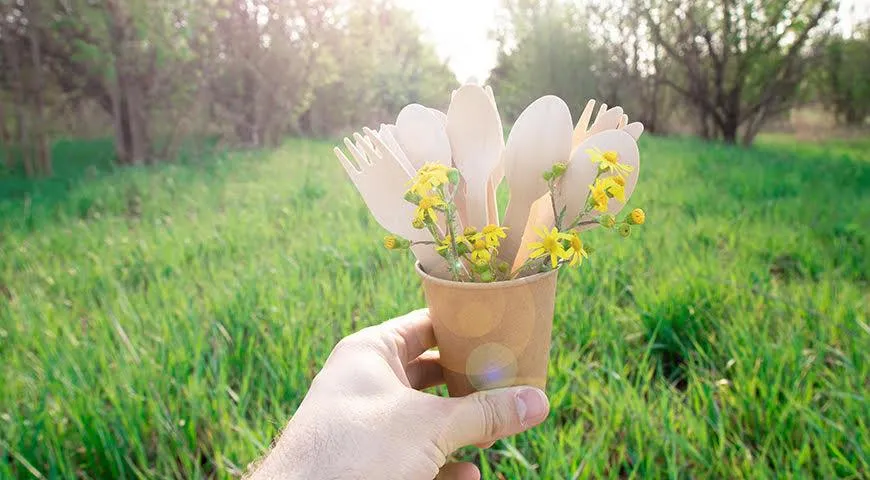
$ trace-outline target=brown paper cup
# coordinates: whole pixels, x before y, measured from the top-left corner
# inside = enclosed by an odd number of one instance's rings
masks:
[[[509,281],[483,284],[448,281],[428,275],[417,263],[417,271],[421,278],[434,329],[448,390],[451,396],[464,396],[477,391],[517,385],[529,385],[544,389],[546,383],[556,288],[557,270]]]

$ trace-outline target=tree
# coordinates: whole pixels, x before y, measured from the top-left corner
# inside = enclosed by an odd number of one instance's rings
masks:
[[[870,22],[858,28],[858,33],[848,37],[836,35],[825,49],[822,67],[817,71],[821,77],[821,98],[829,105],[840,120],[849,125],[861,125],[870,113]]]
[[[661,71],[660,80],[677,92],[700,113],[705,124],[709,121],[712,128],[707,135],[720,137],[727,143],[751,144],[766,119],[790,108],[806,73],[813,62],[818,59],[818,45],[831,32],[836,5],[835,0],[724,0],[720,2],[695,2],[688,0],[643,0],[637,4],[646,21],[651,40],[660,45],[679,70],[676,74]]]
[[[669,69],[670,65],[659,42],[646,36],[645,18],[634,0],[621,1],[603,1],[590,3],[587,9],[594,53],[592,58],[598,98],[611,104],[623,106],[632,116],[632,121],[643,122],[646,131],[653,133],[661,131],[674,103],[672,96],[658,79],[656,75]]]
[[[499,96],[499,105],[503,115],[509,120],[515,119],[530,102],[544,94],[555,94],[566,100],[573,111],[580,111],[588,98],[594,97],[598,89],[598,77],[594,71],[595,59],[590,30],[587,24],[588,17],[574,4],[553,0],[509,0],[504,2],[504,19],[500,26],[497,36],[500,46],[497,64],[490,77],[489,82]]]
[[[355,1],[340,13],[345,22],[340,30],[334,31],[327,43],[321,45],[323,62],[331,66],[331,71],[314,90],[314,100],[302,118],[304,132],[317,135],[334,133],[363,124],[375,127],[382,122],[393,122],[400,108],[410,103],[420,103],[436,107],[446,107],[449,100],[449,92],[457,86],[456,79],[445,63],[438,58],[433,48],[420,40],[421,33],[410,13],[386,1]]]

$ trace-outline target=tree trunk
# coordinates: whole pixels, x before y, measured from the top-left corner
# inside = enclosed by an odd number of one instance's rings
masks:
[[[146,129],[146,116],[143,111],[144,107],[143,102],[143,93],[140,84],[134,81],[127,82],[126,97],[127,112],[129,120],[128,124],[130,132],[130,145],[131,159],[134,164],[142,164],[151,161],[152,157],[148,153],[148,141]]]
[[[737,128],[730,125],[728,125],[723,128],[720,128],[723,140],[728,144],[737,144]]]
[[[33,73],[33,93],[35,108],[34,143],[35,165],[42,176],[51,176],[53,172],[44,112],[44,86],[42,64],[39,45],[38,24],[39,18],[38,7],[31,7],[30,16],[29,32]],[[29,1],[27,5],[34,5]]]
[[[24,167],[26,177],[33,177],[34,171],[32,157],[29,145],[29,133],[26,119],[27,119],[26,111],[27,91],[24,85],[21,67],[21,58],[18,50],[9,37],[3,42],[6,55],[11,65],[11,81],[15,94],[15,116],[17,143],[18,141],[17,149]],[[10,163],[14,167],[14,158]]]
[[[125,120],[127,111],[125,99],[122,93],[122,87],[120,77],[112,89],[112,107],[113,124],[115,136],[115,147],[118,164],[125,165],[130,163],[129,153],[127,147],[129,144],[129,135],[128,121]]]
[[[696,105],[694,107],[697,111],[699,123],[698,128],[698,133],[703,139],[708,140],[712,139],[713,135],[708,112],[701,106]]]
[[[113,0],[107,2],[109,13],[106,18],[112,42],[112,53],[114,57],[115,83],[113,102],[113,112],[117,153],[120,164],[142,164],[149,156],[149,137],[147,131],[147,117],[145,111],[143,86],[138,77],[134,58],[127,49],[132,37],[135,33],[130,20],[118,2]]]
[[[255,81],[251,72],[246,71],[243,73],[242,84],[241,101],[239,104],[242,109],[242,113],[235,128],[237,136],[244,145],[252,147],[258,145],[259,141],[256,128],[257,119],[256,110],[257,99]]]
[[[764,115],[761,115],[750,119],[747,123],[743,136],[741,140],[741,144],[745,147],[751,146],[760,130],[762,125],[763,125]]]
[[[736,116],[733,112],[729,112],[726,116],[725,121],[718,124],[719,129],[723,139],[728,144],[736,144],[738,139],[739,122]]]
[[[12,141],[11,136],[8,130],[6,107],[6,103],[5,100],[0,102],[0,144],[2,144],[4,161],[8,170],[12,169],[14,165],[12,147]]]
[[[6,110],[6,99],[4,98],[0,103],[0,143],[2,143],[5,163],[8,170],[13,170],[15,163],[14,159],[13,140],[13,135],[8,127],[8,114]],[[7,62],[11,63],[10,46],[10,33],[4,31],[2,23],[0,25],[0,42],[2,42],[3,54]],[[0,9],[0,15],[6,16],[5,9]]]

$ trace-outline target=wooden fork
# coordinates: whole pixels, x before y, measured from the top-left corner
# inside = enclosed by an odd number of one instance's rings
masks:
[[[429,242],[433,240],[427,230],[414,228],[411,223],[415,213],[415,206],[403,199],[411,178],[399,159],[386,145],[376,132],[364,128],[365,137],[358,133],[353,134],[356,143],[345,137],[344,144],[355,160],[355,164],[348,159],[340,148],[336,147],[334,153],[350,177],[376,221],[385,229],[393,234],[414,242]],[[439,271],[444,262],[432,245],[414,245],[410,248],[427,272]]]

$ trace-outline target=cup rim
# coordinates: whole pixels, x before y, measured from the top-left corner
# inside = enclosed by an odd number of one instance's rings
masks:
[[[537,282],[546,278],[557,274],[559,270],[552,270],[512,280],[487,283],[461,282],[439,278],[426,273],[422,268],[422,266],[418,260],[415,264],[415,269],[418,275],[424,280],[443,287],[479,290],[491,290],[525,285]]]

